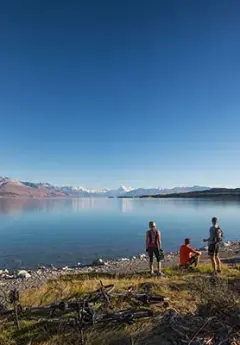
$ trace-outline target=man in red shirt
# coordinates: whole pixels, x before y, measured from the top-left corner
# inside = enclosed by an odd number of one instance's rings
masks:
[[[180,266],[185,268],[189,268],[189,267],[194,264],[196,268],[197,266],[200,258],[201,252],[199,251],[194,250],[190,245],[190,239],[188,238],[185,239],[185,244],[180,247]]]

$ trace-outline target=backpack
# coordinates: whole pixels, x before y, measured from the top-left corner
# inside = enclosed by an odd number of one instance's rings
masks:
[[[216,228],[215,229],[214,239],[215,243],[221,243],[223,239],[223,232],[222,230],[219,226]]]

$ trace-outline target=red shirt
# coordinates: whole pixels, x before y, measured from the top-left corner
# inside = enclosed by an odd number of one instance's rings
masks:
[[[180,263],[181,265],[185,265],[188,264],[189,261],[192,255],[191,255],[192,253],[197,254],[197,253],[194,249],[189,246],[191,245],[182,245],[180,248]]]

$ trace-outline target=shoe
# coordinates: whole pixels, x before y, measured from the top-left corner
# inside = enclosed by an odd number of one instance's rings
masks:
[[[157,275],[160,276],[164,276],[164,273],[162,272],[158,272]]]
[[[150,275],[154,276],[155,274],[155,272],[153,271],[149,273],[151,274]]]
[[[217,273],[220,274],[223,272],[221,270],[217,270]]]

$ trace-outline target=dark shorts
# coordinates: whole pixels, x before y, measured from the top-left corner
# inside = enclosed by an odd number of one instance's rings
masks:
[[[188,268],[194,264],[195,264],[197,260],[197,256],[193,255],[195,256],[192,256],[186,264],[181,264],[180,267]]]
[[[196,263],[197,259],[197,255],[196,257],[195,255],[191,257],[188,262],[188,266],[189,264],[190,266]]]
[[[159,248],[148,248],[148,253],[150,261],[151,264],[153,261],[153,256],[155,255],[157,262],[160,262],[160,252]]]
[[[219,250],[220,246],[219,243],[214,243],[216,244],[210,244],[208,248],[208,255],[212,257],[215,256],[217,256],[219,254]]]

